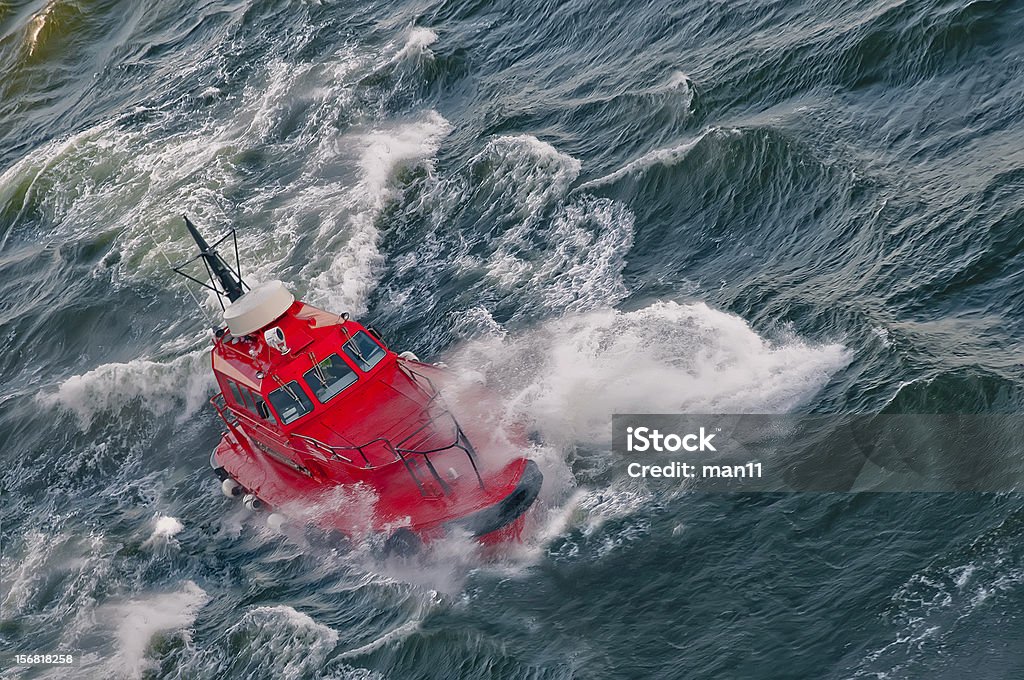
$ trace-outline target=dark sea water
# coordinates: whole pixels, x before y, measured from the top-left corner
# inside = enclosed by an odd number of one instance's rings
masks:
[[[619,412],[1015,413],[1024,407],[1024,4],[994,0],[944,2],[701,0],[678,2],[166,2],[0,0],[0,539],[0,677],[163,678],[1024,678],[1024,497],[1017,494],[699,494],[666,480],[629,480],[610,446],[610,415]],[[276,534],[221,495],[206,461],[220,434],[207,360],[208,325],[168,264],[191,253],[179,215],[187,212],[211,234],[235,225],[249,278],[280,278],[308,301],[372,321],[396,347],[479,374],[541,435],[533,452],[548,480],[524,545],[493,559],[454,539],[415,564],[383,564],[360,552]],[[74,652],[81,662],[72,669],[10,668],[15,652]]]

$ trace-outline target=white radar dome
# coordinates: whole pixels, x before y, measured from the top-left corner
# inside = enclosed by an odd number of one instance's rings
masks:
[[[254,332],[272,323],[287,311],[295,299],[293,295],[281,281],[273,280],[260,285],[245,293],[225,309],[224,319],[232,336],[243,336]]]

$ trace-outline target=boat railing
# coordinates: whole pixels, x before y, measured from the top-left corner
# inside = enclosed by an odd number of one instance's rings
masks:
[[[412,366],[412,362],[406,358],[398,357],[398,366],[410,379],[413,383],[429,397],[429,403],[440,398],[441,393],[429,376],[415,370]],[[429,387],[429,391],[422,385],[421,380],[426,382],[427,386]]]
[[[230,408],[226,403],[223,393],[218,393],[210,400],[224,422],[234,431],[240,422],[244,423],[245,427],[258,433],[263,437],[282,449],[294,454],[301,460],[303,455],[312,453],[307,450],[301,450],[291,445],[286,437],[250,414]],[[322,447],[327,445],[321,444],[319,455],[326,453],[331,457],[338,458],[349,464],[353,462],[349,457],[324,451]]]
[[[407,436],[396,448],[396,453],[405,460],[405,454],[421,456],[433,477],[446,494],[450,492],[450,487],[438,473],[429,457],[430,454],[454,448],[462,450],[468,458],[481,489],[485,486],[477,464],[475,449],[455,417],[443,402],[441,393],[429,376],[415,370],[412,362],[400,357],[398,365],[403,371],[429,398],[427,409],[437,401],[442,402],[443,411],[432,418],[412,434]],[[450,444],[426,450],[405,449],[401,446],[425,428],[444,416],[450,419],[454,432],[454,439]],[[423,488],[407,462],[407,467],[423,494]],[[421,381],[425,382],[429,390],[424,387]]]
[[[437,471],[430,459],[430,455],[453,449],[459,449],[467,456],[481,489],[485,486],[477,464],[476,451],[453,414],[445,408],[403,440],[395,448],[396,453],[402,460],[410,474],[416,482],[422,494],[424,490],[421,482],[409,463],[407,456],[420,456],[431,475],[446,495],[451,492],[450,487]],[[430,435],[420,445],[430,445],[430,448],[407,448],[403,445],[429,426],[434,426],[442,417],[450,420],[452,435],[451,441],[445,439],[441,446],[429,444],[433,439]]]
[[[439,473],[429,456],[453,449],[461,450],[467,457],[481,488],[485,487],[476,459],[476,452],[461,426],[450,411],[446,409],[433,415],[419,427],[396,444],[386,437],[378,437],[358,445],[331,445],[306,435],[293,435],[331,457],[339,457],[349,461],[341,452],[355,452],[364,460],[366,470],[376,467],[370,462],[366,452],[371,446],[380,445],[392,454],[395,459],[400,460],[422,495],[430,496],[421,474],[417,474],[413,461],[422,460],[430,475],[445,495],[451,493],[451,487]],[[449,420],[452,428],[452,437],[437,444],[431,444],[435,439],[428,435],[424,442],[429,448],[409,447],[404,445],[429,427],[435,427],[445,419]]]
[[[436,469],[430,455],[458,448],[466,454],[481,489],[485,487],[478,465],[476,451],[458,421],[444,403],[440,392],[430,377],[416,370],[405,359],[399,359],[399,366],[409,378],[428,398],[422,407],[430,414],[430,418],[396,444],[386,437],[379,437],[359,445],[339,446],[327,444],[314,438],[303,435],[295,435],[330,456],[341,456],[340,452],[358,452],[367,467],[373,467],[366,455],[366,449],[379,443],[402,463],[423,497],[429,495],[421,475],[417,474],[412,461],[422,460],[433,479],[445,495],[451,493],[451,487]],[[452,436],[439,445],[430,445],[434,438],[429,435],[420,444],[428,444],[429,448],[421,448],[405,445],[426,429],[435,427],[445,419],[450,421]],[[443,405],[438,413],[429,413],[439,401]]]

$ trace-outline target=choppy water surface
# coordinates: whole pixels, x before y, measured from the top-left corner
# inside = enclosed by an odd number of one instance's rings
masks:
[[[0,645],[7,652],[72,651],[83,661],[73,670],[0,670],[4,677],[305,678],[1010,678],[1024,675],[1024,501],[1019,495],[699,495],[670,484],[628,483],[608,445],[613,412],[1013,412],[1021,410],[1024,235],[1024,9],[1010,1],[533,3],[35,1],[0,2],[0,448],[3,492]],[[185,211],[210,230],[236,225],[250,278],[281,278],[307,300],[374,321],[398,348],[482,374],[543,437],[534,452],[549,480],[526,545],[494,561],[453,539],[420,565],[397,565],[271,533],[219,494],[206,460],[219,435],[206,360],[207,326],[167,264],[191,250],[179,217]]]

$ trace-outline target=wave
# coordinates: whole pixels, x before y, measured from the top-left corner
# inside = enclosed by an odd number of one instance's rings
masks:
[[[212,677],[211,669],[218,668],[219,677],[271,677],[289,680],[319,675],[328,656],[336,647],[339,637],[338,632],[288,605],[254,607],[242,613],[223,635],[222,644],[215,647],[199,649],[193,658],[185,661],[183,670],[197,677]]]
[[[378,297],[378,303],[407,317],[413,304],[416,312],[428,313],[437,303],[437,280],[450,276],[462,280],[475,295],[498,300],[498,305],[520,318],[614,304],[628,295],[621,274],[633,241],[634,215],[623,203],[608,198],[572,193],[572,186],[580,172],[580,161],[531,135],[493,137],[461,170],[443,178],[431,178],[414,186],[405,200],[408,208],[421,214],[428,230],[392,247],[388,284]]]
[[[29,23],[27,30],[26,40],[28,47],[28,52],[29,56],[33,56],[39,44],[40,34],[45,27],[50,14],[53,12],[56,2],[52,0],[41,11],[33,15]]]
[[[438,35],[432,30],[425,27],[412,27],[408,32],[405,43],[395,56],[394,61],[403,61],[412,58],[413,59],[433,56],[433,53],[428,48],[437,41]]]
[[[40,596],[50,583],[59,582],[61,587],[56,590],[57,595],[48,605],[62,612],[74,611],[81,600],[89,600],[94,594],[98,584],[108,577],[111,570],[109,559],[111,547],[101,535],[91,532],[82,532],[80,528],[73,533],[46,528],[40,529],[33,528],[25,532],[20,540],[12,540],[6,543],[4,556],[1,560],[4,596],[2,602],[5,614],[21,612],[38,605],[33,599]],[[58,527],[66,517],[58,515],[53,518]]]
[[[856,678],[898,677],[920,676],[929,672],[936,661],[962,644],[972,647],[977,635],[985,633],[985,626],[995,626],[1002,632],[1003,622],[991,619],[991,608],[1008,599],[1013,601],[1024,586],[1024,561],[1017,541],[1024,509],[1018,507],[1006,515],[1003,521],[956,549],[953,555],[938,555],[932,563],[910,576],[891,596],[886,622],[891,628],[889,641],[867,653],[857,664],[850,676]],[[957,659],[954,652],[946,661]]]
[[[109,363],[63,381],[55,392],[41,393],[36,398],[38,402],[48,407],[60,407],[75,413],[82,429],[87,429],[98,414],[120,409],[131,403],[140,403],[157,416],[175,411],[178,423],[183,422],[205,405],[215,389],[215,382],[209,370],[207,350],[198,350],[180,356],[167,362],[159,362],[147,359],[137,359],[122,363]]]
[[[348,650],[340,655],[340,658],[353,658],[368,654],[381,648],[387,645],[403,639],[419,629],[421,621],[413,619],[385,633],[372,641],[354,649]]]
[[[513,237],[542,217],[546,208],[566,194],[572,182],[578,177],[581,167],[580,161],[531,135],[499,136],[488,141],[484,149],[470,161],[470,173],[484,180],[472,188],[472,200],[487,200],[485,216],[495,218],[500,222],[517,228],[505,237]]]
[[[155,668],[155,663],[147,657],[156,635],[175,633],[181,636],[187,643],[191,641],[190,629],[199,611],[209,599],[208,593],[191,581],[184,581],[179,590],[136,597],[124,603],[104,605],[96,614],[101,614],[100,621],[116,621],[116,655],[105,664],[105,670],[117,677],[140,677],[148,670]]]
[[[112,555],[117,548],[93,531],[84,532],[80,524],[71,532],[63,530],[69,516],[51,512],[39,527],[27,530],[18,538],[5,539],[4,553],[0,558],[0,602],[4,623],[30,620],[42,612],[46,613],[39,634],[47,636],[54,623],[58,623],[58,648],[65,650],[86,650],[78,642],[83,634],[96,628],[96,603],[115,575]],[[90,660],[83,658],[83,666],[100,661],[95,654],[85,654]]]
[[[608,199],[583,196],[559,206],[548,225],[535,231],[527,230],[525,224],[494,242],[494,250],[482,262],[471,256],[462,259],[459,264],[464,270],[482,266],[486,269],[489,283],[498,289],[515,293],[525,304],[521,313],[535,314],[539,311],[554,312],[612,304],[626,297],[628,293],[621,276],[633,237],[634,217],[622,204]]]
[[[24,29],[24,47],[26,58],[24,63],[31,64],[59,54],[65,43],[82,27],[85,10],[79,3],[59,0],[48,0],[44,6],[30,17]]]
[[[656,92],[673,91],[678,91],[692,97],[693,87],[693,83],[689,76],[685,73],[677,70],[672,72],[664,85],[655,88]],[[687,101],[687,106],[690,104]]]
[[[326,215],[321,222],[313,248],[316,253],[335,253],[323,264],[323,258],[315,259],[307,268],[320,270],[310,281],[310,302],[332,309],[342,309],[357,314],[365,313],[368,295],[377,281],[384,259],[378,248],[379,234],[377,222],[394,193],[391,184],[398,170],[420,164],[430,169],[429,160],[450,128],[448,122],[434,111],[429,111],[420,121],[389,127],[383,127],[360,136],[354,140],[362,149],[359,159],[360,177],[355,187],[339,190],[346,198],[352,214],[346,218],[349,230],[339,230],[338,217]],[[339,244],[339,234],[343,234],[344,242]]]
[[[632,312],[607,309],[547,320],[519,335],[508,334],[474,339],[457,348],[448,363],[478,371],[507,396],[511,408],[534,423],[549,441],[609,443],[612,413],[760,413],[787,412],[806,402],[853,358],[842,344],[813,345],[793,336],[772,342],[758,335],[743,319],[699,303],[658,302]]]
[[[761,337],[742,318],[712,308],[701,302],[684,303],[658,302],[632,312],[609,308],[545,319],[525,331],[509,332],[477,307],[467,325],[490,333],[465,340],[443,358],[468,381],[484,381],[504,396],[506,423],[528,423],[545,442],[527,452],[544,471],[545,483],[537,510],[530,516],[524,544],[511,550],[494,568],[520,576],[562,538],[555,552],[559,558],[574,558],[585,549],[594,560],[647,535],[649,520],[644,517],[656,499],[654,489],[633,480],[602,481],[605,473],[614,469],[618,458],[608,455],[614,413],[783,413],[807,403],[852,360],[852,353],[840,343],[814,344],[791,335],[772,340]],[[575,473],[569,466],[581,449],[588,452],[585,474]],[[607,534],[598,532],[608,519],[621,520],[622,526]],[[596,547],[585,544],[600,533]]]
[[[726,129],[718,127],[712,127],[703,131],[694,138],[681,144],[670,147],[651,150],[620,168],[607,175],[586,182],[578,186],[580,190],[591,189],[612,184],[628,176],[638,174],[656,165],[667,167],[673,166],[685,158],[693,148],[710,136],[725,135],[736,135],[741,132],[737,129]]]
[[[376,55],[341,49],[327,60],[296,64],[276,58],[254,73],[239,94],[208,87],[199,119],[191,107],[180,108],[181,97],[157,107],[144,106],[96,124],[68,138],[47,143],[18,160],[0,176],[0,213],[13,222],[2,238],[18,237],[30,223],[47,238],[78,242],[110,234],[120,256],[115,282],[166,277],[167,259],[182,260],[193,250],[177,216],[184,211],[213,234],[223,224],[249,223],[238,234],[246,259],[246,275],[255,281],[287,277],[288,262],[300,241],[315,254],[303,271],[303,280],[314,277],[313,298],[362,312],[381,262],[375,221],[389,201],[395,172],[430,158],[450,126],[432,109],[410,117],[412,121],[381,122],[356,95],[360,74],[373,67]],[[403,51],[427,50],[434,34],[427,29],[412,29]],[[270,169],[291,177],[289,182],[266,182],[266,172]]]

